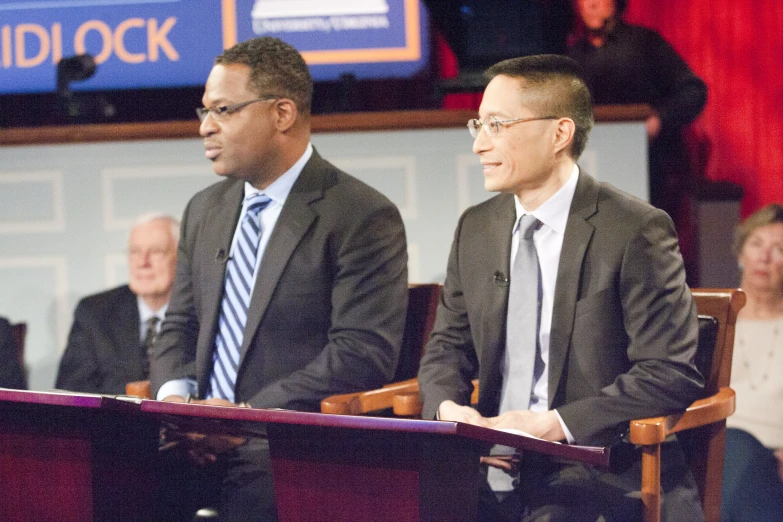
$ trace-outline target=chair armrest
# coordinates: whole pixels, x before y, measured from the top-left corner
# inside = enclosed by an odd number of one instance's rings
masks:
[[[414,388],[412,387],[408,390],[401,391],[393,397],[393,413],[398,416],[419,417],[421,414],[423,405],[419,397],[419,392],[418,385]],[[473,390],[471,396],[471,405],[474,406],[478,403],[479,385],[478,379],[472,380]]]
[[[152,399],[151,390],[151,384],[149,380],[142,381],[135,381],[126,383],[126,395],[138,397],[144,399]]]
[[[630,424],[630,441],[635,444],[644,445],[653,445],[662,443],[669,434],[714,423],[725,419],[735,411],[735,393],[730,387],[721,387],[717,393],[704,399],[697,400],[688,407],[685,412],[665,416],[634,420]]]
[[[418,380],[415,378],[390,384],[375,390],[335,395],[326,398],[321,401],[321,413],[347,415],[357,415],[393,407],[394,396],[398,394],[412,392],[418,393]]]

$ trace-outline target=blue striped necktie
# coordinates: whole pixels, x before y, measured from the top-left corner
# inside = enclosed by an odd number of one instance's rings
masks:
[[[242,343],[252,291],[253,274],[255,269],[258,247],[262,231],[259,213],[271,202],[268,196],[257,193],[246,199],[247,210],[239,230],[233,256],[227,261],[225,284],[219,319],[218,332],[216,338],[216,347],[213,357],[213,369],[210,381],[210,391],[206,397],[221,398],[235,403],[235,387]]]

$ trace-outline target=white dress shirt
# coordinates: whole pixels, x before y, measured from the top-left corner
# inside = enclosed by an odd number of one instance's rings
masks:
[[[579,170],[576,164],[567,181],[558,191],[532,212],[528,212],[517,197],[514,198],[517,218],[517,222],[512,233],[511,265],[512,267],[519,247],[519,234],[518,227],[519,219],[522,215],[531,214],[543,224],[534,232],[533,238],[541,271],[542,297],[539,340],[544,369],[539,379],[534,384],[529,410],[536,412],[548,411],[548,369],[550,338],[556,281],[566,225],[578,178]],[[574,439],[560,418],[561,424],[570,443]]]

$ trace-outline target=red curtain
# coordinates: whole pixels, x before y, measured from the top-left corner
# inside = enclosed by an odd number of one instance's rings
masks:
[[[770,202],[783,202],[783,0],[631,0],[626,11],[626,21],[656,29],[681,54],[691,67],[708,84],[708,103],[703,113],[690,129],[692,137],[702,148],[707,178],[715,180],[727,180],[740,184],[745,190],[742,211],[746,215]]]

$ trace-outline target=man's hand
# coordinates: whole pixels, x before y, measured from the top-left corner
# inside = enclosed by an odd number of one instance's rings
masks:
[[[440,404],[438,412],[438,420],[460,422],[481,426],[487,426],[487,419],[481,416],[477,410],[468,406],[461,406],[450,400],[446,400]]]
[[[186,434],[188,456],[195,462],[200,465],[211,463],[216,461],[219,454],[242,445],[246,443],[247,438],[218,434],[206,434],[191,432]]]
[[[195,432],[181,432],[168,426],[163,432],[163,438],[165,442],[160,449],[165,450],[180,445],[184,447],[190,459],[200,465],[204,465],[216,461],[219,454],[244,444],[248,440],[245,438],[219,434],[206,434]],[[215,398],[204,400],[190,400],[178,395],[171,395],[162,399],[167,402],[174,402],[216,406],[250,408],[247,403],[236,404],[223,399]]]
[[[496,417],[485,419],[487,427],[498,429],[514,429],[525,432],[539,438],[552,441],[559,441],[565,439],[566,437],[558,418],[556,412],[552,410],[544,412],[532,412],[528,410],[517,410],[504,413]]]

